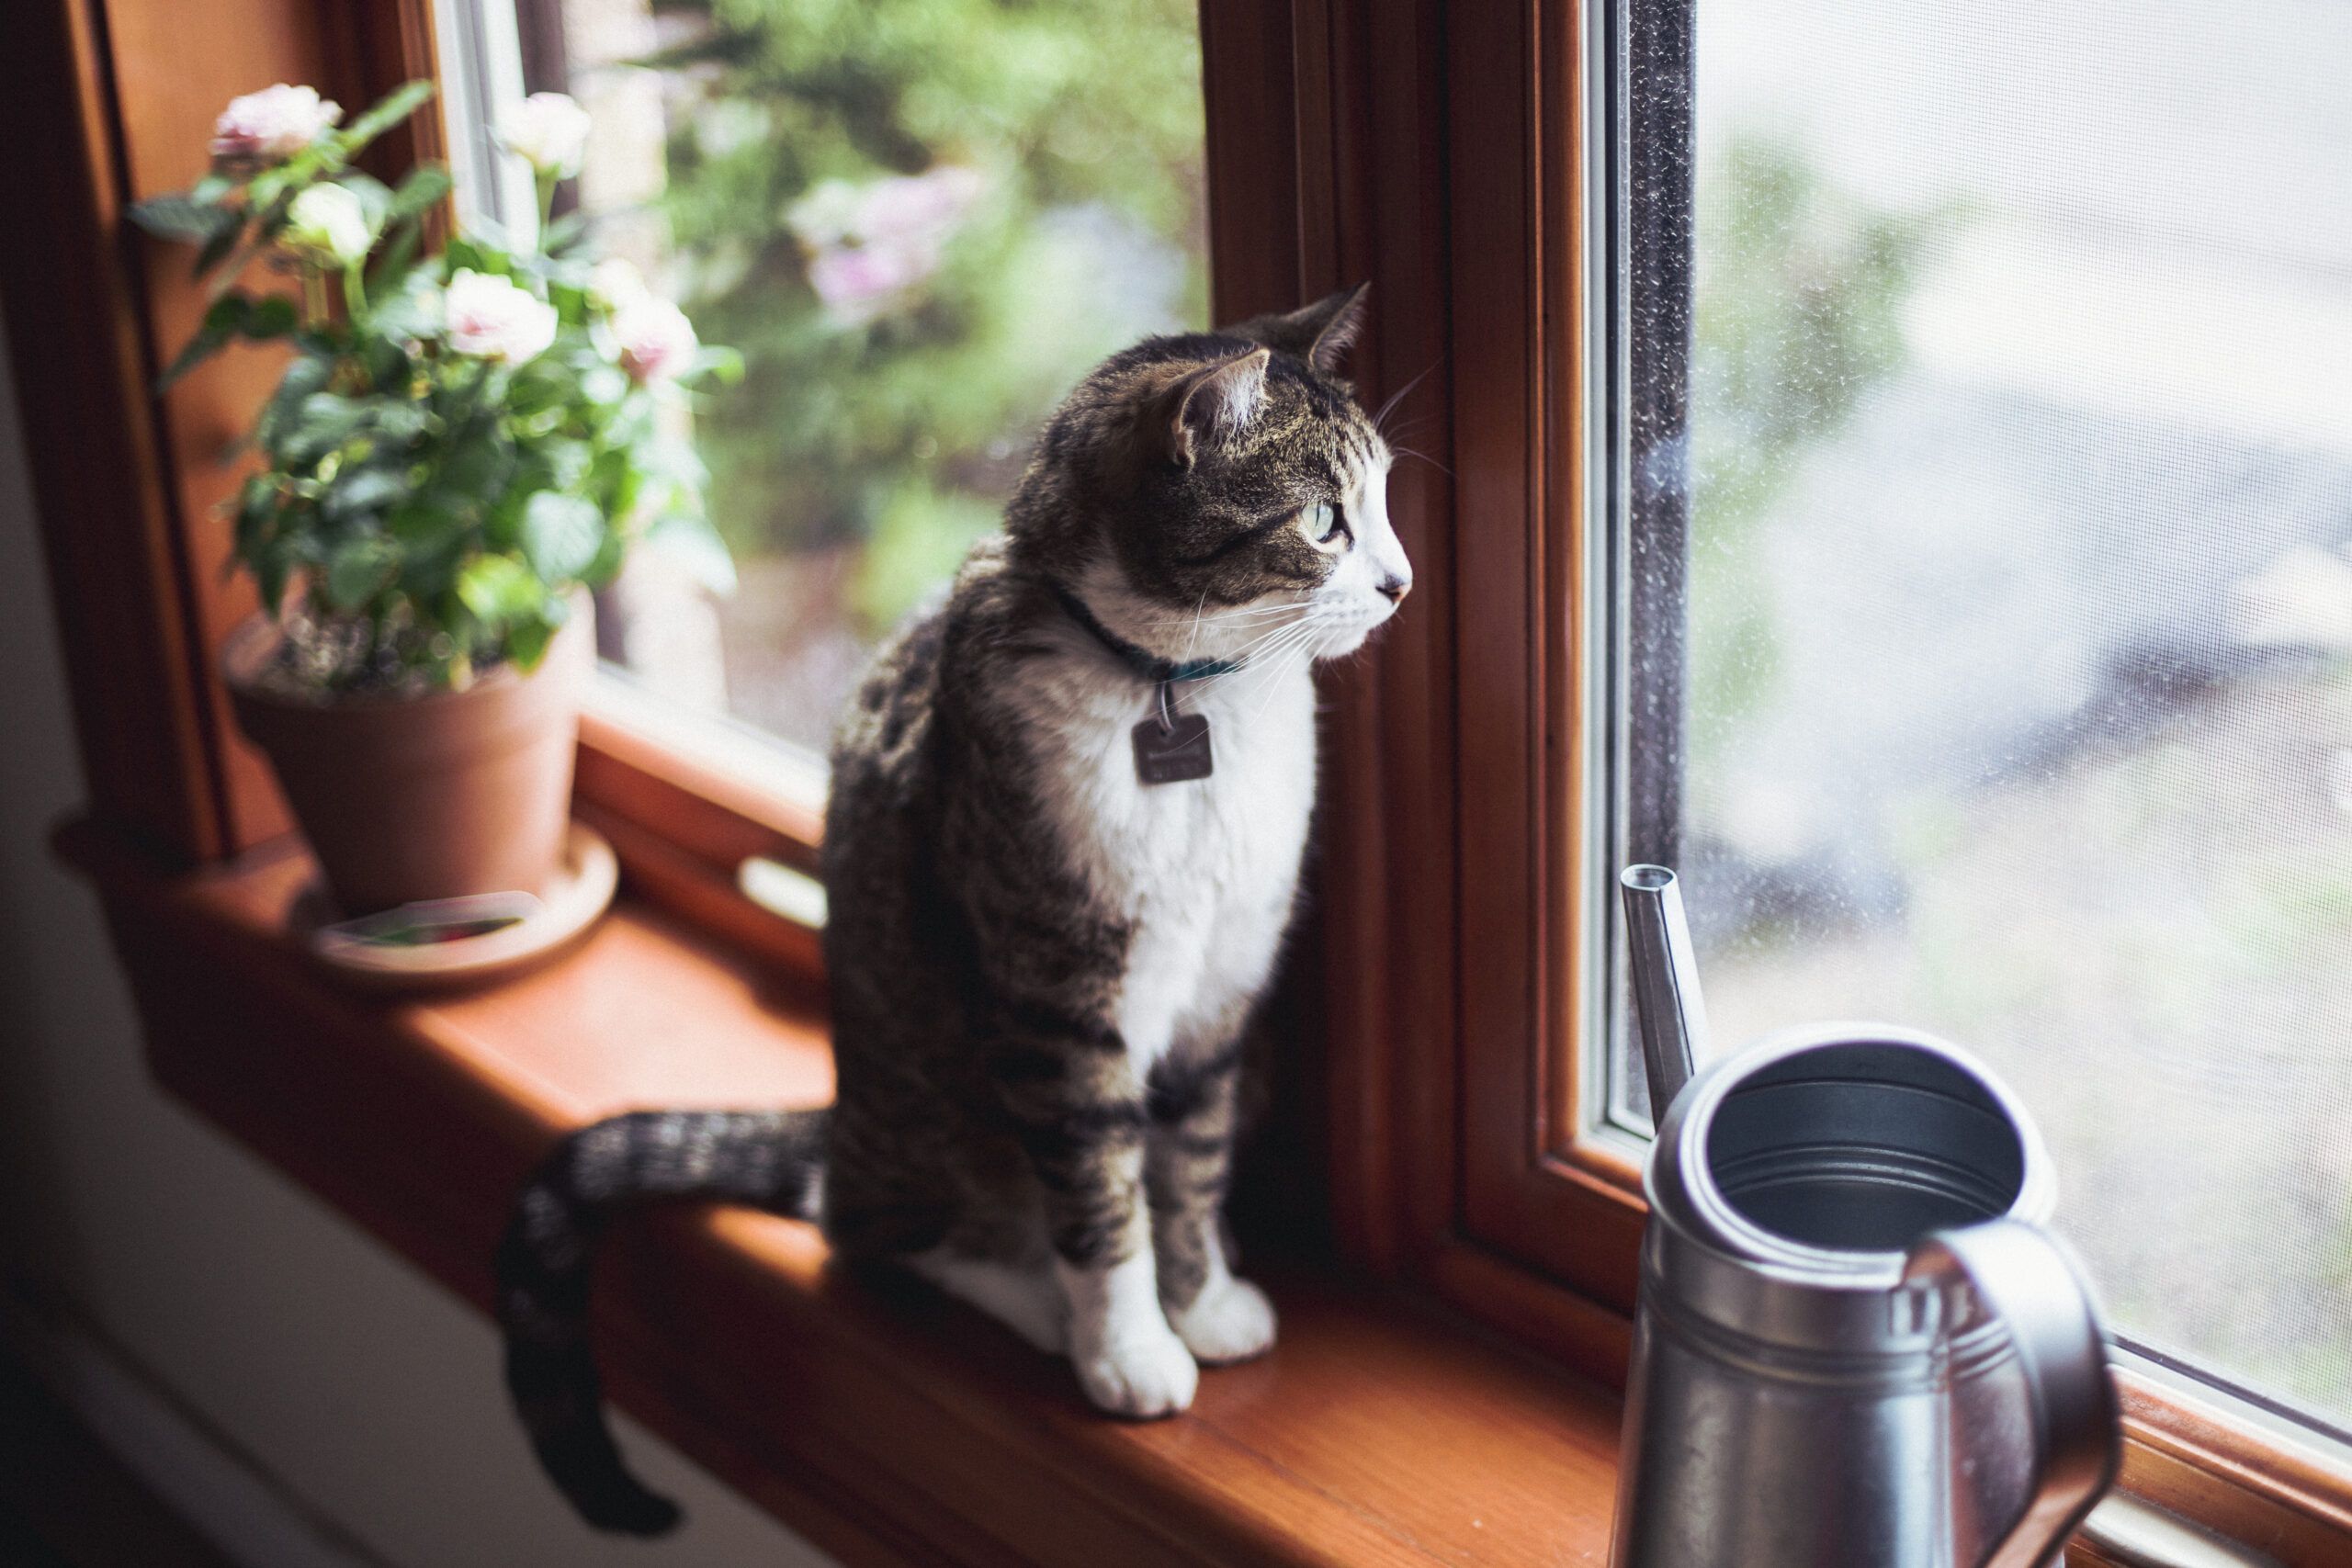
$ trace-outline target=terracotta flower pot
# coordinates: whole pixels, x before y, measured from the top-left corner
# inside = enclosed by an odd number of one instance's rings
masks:
[[[251,683],[277,646],[277,628],[260,617],[238,629],[223,654],[223,668],[240,728],[267,756],[342,912],[352,917],[413,901],[511,890],[538,892],[555,871],[567,828],[581,689],[594,657],[594,638],[585,595],[530,675],[503,666],[463,691],[417,697],[301,701]]]

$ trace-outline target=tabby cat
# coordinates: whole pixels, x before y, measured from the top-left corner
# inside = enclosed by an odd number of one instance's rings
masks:
[[[1087,1398],[1114,1415],[1152,1418],[1189,1405],[1199,1367],[1250,1359],[1273,1344],[1276,1316],[1264,1293],[1230,1272],[1221,1227],[1243,1028],[1270,978],[1292,912],[1315,790],[1314,661],[1352,652],[1405,599],[1412,576],[1385,510],[1389,448],[1335,370],[1363,312],[1363,288],[1217,333],[1150,338],[1095,369],[1053,416],[1007,513],[1005,531],[976,547],[942,606],[910,622],[880,654],[842,721],[834,750],[823,852],[838,1100],[820,1111],[630,1113],[585,1128],[558,1148],[524,1192],[497,1260],[509,1385],[543,1465],[592,1523],[650,1535],[677,1514],[627,1473],[603,1421],[586,1335],[587,1272],[594,1237],[617,1206],[653,1198],[727,1200],[820,1220],[839,1257],[897,1261],[1072,1363]]]

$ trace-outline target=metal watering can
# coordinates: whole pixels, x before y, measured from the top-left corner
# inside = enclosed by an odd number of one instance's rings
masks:
[[[1693,953],[1672,871],[1634,865],[1621,877],[1636,1006],[1657,1130],[1644,1178],[1648,1199],[1611,1568],[2045,1568],[2114,1478],[2120,1450],[2118,1401],[2093,1303],[2072,1259],[2041,1228],[2054,1197],[2049,1157],[2027,1113],[1979,1062],[1950,1043],[1911,1030],[1834,1022],[1775,1032],[1691,1077],[1705,1030]]]

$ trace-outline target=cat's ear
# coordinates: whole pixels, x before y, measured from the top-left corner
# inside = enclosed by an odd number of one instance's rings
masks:
[[[1370,283],[1366,282],[1333,294],[1293,311],[1254,318],[1228,330],[1230,334],[1249,338],[1303,359],[1320,374],[1333,374],[1360,333],[1364,320]]]
[[[1183,372],[1150,400],[1146,436],[1159,446],[1160,456],[1184,468],[1193,466],[1200,446],[1238,434],[1256,419],[1263,403],[1269,351],[1262,347]]]

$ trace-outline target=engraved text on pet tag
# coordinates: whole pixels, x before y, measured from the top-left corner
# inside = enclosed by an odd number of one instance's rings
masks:
[[[1204,713],[1179,714],[1174,711],[1169,682],[1158,684],[1158,712],[1134,727],[1133,737],[1138,778],[1147,785],[1192,781],[1210,776],[1214,769],[1209,720]]]

